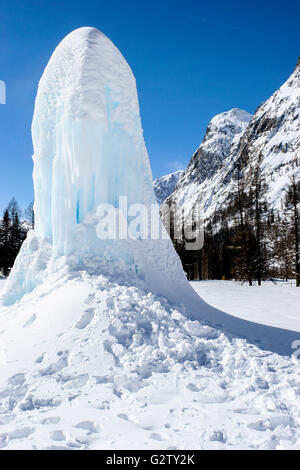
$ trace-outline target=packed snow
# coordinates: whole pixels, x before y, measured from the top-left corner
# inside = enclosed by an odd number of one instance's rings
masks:
[[[200,298],[187,281],[170,239],[156,240],[102,240],[97,237],[98,207],[103,202],[118,206],[117,197],[126,195],[131,202],[142,202],[148,207],[155,201],[149,162],[142,134],[134,77],[125,60],[108,38],[94,28],[80,28],[65,38],[55,51],[40,82],[33,123],[36,228],[30,231],[2,292],[0,317],[0,448],[5,449],[220,449],[225,448],[300,449],[299,360],[292,346],[299,338],[298,331],[258,324],[213,307]]]
[[[189,320],[188,311],[170,305],[165,298],[155,296],[142,288],[113,282],[105,277],[82,273],[82,276],[55,276],[26,296],[21,303],[2,309],[1,331],[0,446],[4,449],[206,449],[300,449],[299,384],[299,359],[285,357],[250,344],[246,339],[235,337],[201,322]]]

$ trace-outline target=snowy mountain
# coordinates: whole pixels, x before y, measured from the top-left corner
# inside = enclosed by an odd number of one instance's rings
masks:
[[[176,204],[183,205],[185,209],[190,210],[196,202],[200,202],[202,208],[204,208],[205,214],[209,207],[216,205],[213,196],[217,190],[225,170],[230,164],[230,159],[232,154],[236,148],[252,117],[248,112],[235,108],[216,116],[211,120],[207,128],[205,136],[200,146],[193,155],[187,168],[183,173],[177,184],[174,192],[169,198]]]
[[[170,196],[174,191],[178,181],[181,177],[183,173],[183,170],[179,170],[177,171],[172,173],[155,179],[153,182],[153,186],[155,194],[158,204],[162,204],[164,200]]]
[[[206,179],[210,179],[222,165],[223,161],[231,154],[241,136],[247,127],[252,117],[248,112],[236,108],[216,116],[211,120],[207,128],[205,136],[202,143],[192,157],[187,169],[182,178],[180,183],[184,184],[187,179],[200,184]]]
[[[174,192],[170,197],[173,202],[183,206],[188,212],[196,204],[200,204],[205,220],[209,219],[216,210],[226,208],[227,202],[235,184],[233,176],[237,167],[242,169],[246,182],[250,182],[254,167],[258,164],[268,187],[266,196],[270,208],[279,209],[292,174],[295,173],[296,179],[300,179],[300,166],[296,167],[295,158],[299,161],[300,129],[300,60],[298,60],[295,70],[286,82],[264,103],[257,109],[253,117],[244,111],[235,109],[217,116],[209,123],[203,142],[193,156],[187,168],[178,182]]]
[[[268,186],[267,195],[270,208],[281,209],[281,202],[285,194],[285,190],[290,183],[290,178],[294,173],[296,180],[300,180],[300,168],[299,164],[300,154],[300,58],[294,71],[287,81],[264,103],[257,110],[232,157],[239,162],[245,173],[246,181],[251,179],[251,174],[254,167],[259,164],[262,174]],[[296,161],[298,158],[298,166]]]

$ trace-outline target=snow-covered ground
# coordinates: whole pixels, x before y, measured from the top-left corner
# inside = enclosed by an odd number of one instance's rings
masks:
[[[247,283],[242,284],[234,281],[222,281],[215,280],[211,281],[197,281],[191,282],[192,286],[199,295],[209,304],[227,313],[243,319],[262,324],[300,332],[300,289],[295,288],[295,281],[290,281],[286,282],[278,281],[276,285],[270,281],[265,282],[259,287],[256,285],[249,287]]]
[[[27,295],[21,302],[9,307],[2,307],[0,313],[0,446],[4,449],[54,449],[58,448],[101,449],[235,449],[239,448],[280,449],[300,449],[300,393],[298,360],[262,350],[245,339],[230,336],[222,331],[188,319],[186,311],[175,309],[163,298],[148,293],[141,287],[124,285],[101,276],[93,276],[82,273],[82,275],[56,275]],[[216,284],[214,291],[218,298],[222,284]],[[229,290],[243,291],[243,287],[235,287],[228,283]]]

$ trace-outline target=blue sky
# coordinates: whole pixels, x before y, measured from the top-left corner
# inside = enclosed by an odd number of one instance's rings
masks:
[[[55,47],[66,34],[80,26],[93,26],[103,31],[119,48],[129,63],[136,77],[144,134],[154,177],[185,167],[195,149],[199,146],[209,120],[215,115],[233,107],[239,107],[253,113],[258,105],[272,94],[291,74],[300,53],[299,42],[300,3],[296,1],[245,1],[159,0],[71,0],[1,0],[0,17],[0,79],[5,81],[7,89],[7,105],[0,105],[0,155],[1,161],[0,214],[13,195],[24,209],[33,197],[32,180],[32,147],[30,129],[38,81]]]

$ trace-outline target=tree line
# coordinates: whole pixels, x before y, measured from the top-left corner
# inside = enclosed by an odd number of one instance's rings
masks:
[[[251,286],[255,279],[260,286],[263,279],[282,278],[286,279],[292,278],[296,280],[296,286],[300,288],[300,217],[299,213],[300,203],[300,182],[295,176],[291,177],[279,210],[269,207],[266,195],[268,188],[258,159],[257,165],[252,168],[252,172],[246,181],[241,167],[237,166],[233,174],[234,186],[225,208],[216,211],[205,226],[204,247],[200,250],[185,250],[185,240],[174,240],[174,229],[171,216],[170,235],[189,279],[235,279],[248,282]],[[33,205],[31,201],[22,218],[22,213],[16,200],[12,198],[4,212],[0,225],[0,268],[3,274],[7,277],[29,229],[34,228],[34,216]],[[299,160],[295,159],[293,166],[299,166]]]
[[[261,286],[262,280],[280,278],[288,279],[292,278],[296,280],[296,286],[300,287],[300,255],[299,251],[300,233],[300,220],[299,216],[300,202],[300,181],[296,179],[295,175],[291,177],[285,191],[280,210],[275,210],[269,206],[266,196],[268,188],[260,164],[260,157],[258,163],[252,169],[246,181],[241,167],[237,166],[234,172],[234,186],[225,208],[216,211],[205,226],[205,240],[203,248],[198,251],[185,251],[183,242],[173,241],[189,279],[233,279],[245,281],[252,285],[254,280]],[[292,166],[299,166],[299,162],[296,158]]]
[[[0,223],[0,267],[1,271],[4,276],[8,275],[18,253],[29,229],[34,228],[34,220],[33,203],[31,202],[25,211],[23,219],[22,212],[15,198],[13,197],[4,211],[2,219]]]

